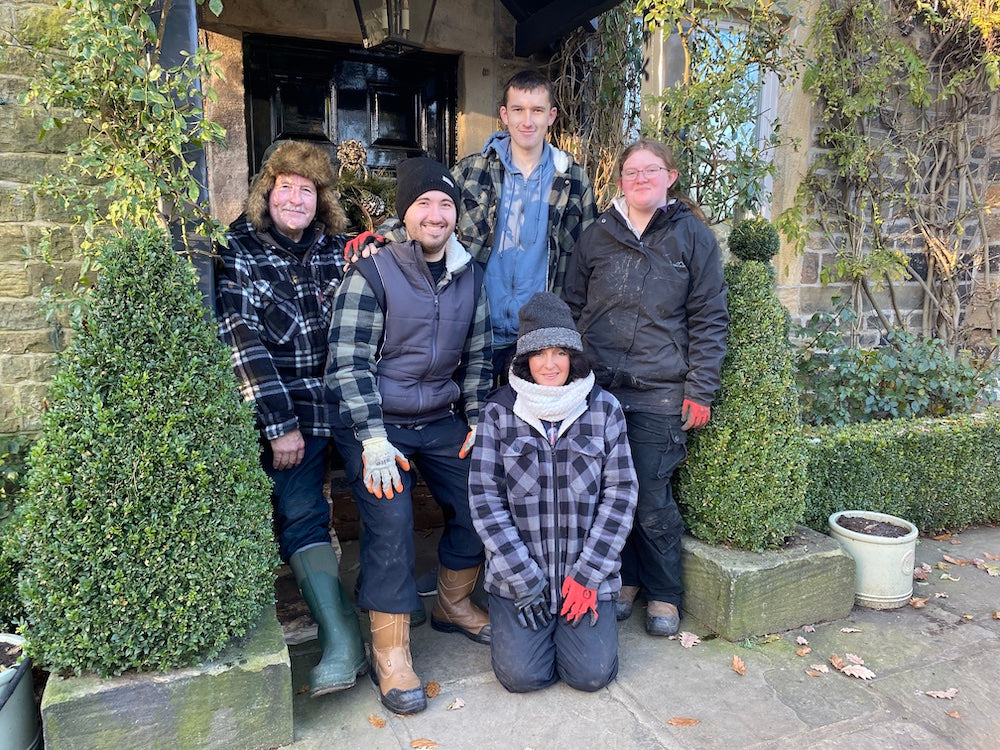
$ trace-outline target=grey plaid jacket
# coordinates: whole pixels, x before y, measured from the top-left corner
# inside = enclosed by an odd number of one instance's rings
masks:
[[[486,548],[487,564],[484,585],[488,592],[515,600],[544,589],[553,613],[558,610],[563,580],[568,574],[583,586],[597,590],[599,600],[616,599],[621,587],[620,554],[633,524],[638,485],[628,442],[624,415],[616,399],[597,385],[589,394],[587,410],[550,446],[548,439],[513,413],[515,392],[507,385],[491,397],[482,413],[472,457],[469,485],[472,521]]]
[[[269,440],[298,429],[312,436],[331,436],[330,408],[325,393],[324,375],[327,356],[327,338],[335,292],[343,273],[345,236],[328,237],[319,226],[314,244],[301,260],[279,246],[268,233],[259,234],[243,214],[230,226],[226,247],[217,247],[219,266],[216,288],[216,309],[221,337],[231,347],[231,359],[242,397],[254,403],[258,425]]]

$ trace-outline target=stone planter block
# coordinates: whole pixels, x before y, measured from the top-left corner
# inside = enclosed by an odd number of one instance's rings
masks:
[[[830,537],[800,526],[785,547],[779,550],[755,553],[706,544],[686,535],[683,540],[684,611],[729,641],[738,641],[748,637],[789,630],[808,624],[844,618],[849,614],[854,602],[854,560]]]
[[[251,632],[227,646],[215,660],[197,666],[158,673],[129,673],[116,678],[102,679],[92,676],[60,678],[52,674],[45,688],[41,708],[45,749],[50,750],[119,750],[123,748],[165,749],[190,748],[225,748],[264,749],[292,743],[293,737],[290,659],[273,607],[268,608]]]

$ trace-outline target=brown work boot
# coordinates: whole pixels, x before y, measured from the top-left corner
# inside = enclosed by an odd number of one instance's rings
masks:
[[[442,566],[439,571],[437,600],[431,615],[431,625],[433,629],[443,632],[459,632],[479,644],[489,644],[491,640],[491,629],[488,614],[472,603],[470,596],[476,584],[480,570],[479,566],[462,570],[450,570]]]
[[[426,696],[421,681],[413,670],[409,644],[409,614],[394,614],[370,611],[373,656],[371,672],[373,680],[380,690],[382,704],[396,714],[415,714],[427,708]]]
[[[676,606],[667,602],[653,601],[648,601],[645,629],[648,634],[655,636],[669,636],[674,635],[678,632],[679,624],[679,613]]]
[[[633,603],[639,592],[639,586],[628,586],[622,585],[619,596],[615,603],[616,621],[622,621],[627,620],[631,616],[633,609]]]

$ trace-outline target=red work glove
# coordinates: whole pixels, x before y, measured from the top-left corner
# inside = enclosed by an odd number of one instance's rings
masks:
[[[704,427],[708,422],[710,418],[710,407],[698,404],[688,399],[684,399],[682,406],[681,417],[683,421],[682,430],[686,431],[691,429]]]
[[[596,590],[585,587],[574,580],[571,576],[567,576],[564,581],[562,587],[563,604],[559,616],[566,616],[569,623],[576,627],[579,623],[581,617],[589,611],[591,616],[591,628],[595,625],[598,619],[598,615],[596,607],[597,597]]]
[[[345,260],[351,263],[357,262],[363,255],[363,249],[369,244],[373,245],[377,248],[387,244],[387,240],[383,236],[377,235],[368,231],[364,231],[346,243],[344,254]]]

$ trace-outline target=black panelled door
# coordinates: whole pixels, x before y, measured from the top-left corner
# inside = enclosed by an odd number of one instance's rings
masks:
[[[290,138],[313,140],[328,145],[334,155],[338,144],[348,139],[361,140],[368,152],[368,168],[391,168],[404,157],[425,154],[450,166],[455,160],[455,113],[457,57],[415,51],[401,56],[381,56],[347,45],[250,34],[244,39],[244,59],[250,174],[258,172],[265,151],[274,140]]]

